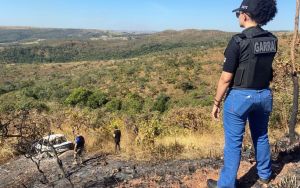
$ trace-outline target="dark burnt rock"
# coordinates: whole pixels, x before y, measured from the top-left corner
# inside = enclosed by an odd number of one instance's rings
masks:
[[[196,172],[196,167],[194,166],[189,166],[188,169],[190,174],[192,174]]]
[[[286,137],[274,144],[273,149],[273,153],[276,154],[276,159],[278,162],[282,162],[287,163],[287,162],[296,161],[296,162],[300,160],[300,140],[298,136],[297,140],[292,144],[291,145],[289,139]]]

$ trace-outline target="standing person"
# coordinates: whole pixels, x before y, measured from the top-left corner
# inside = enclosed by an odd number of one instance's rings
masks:
[[[251,132],[251,135],[255,149],[259,182],[264,183],[268,183],[271,176],[271,156],[268,135],[268,123],[270,114],[272,110],[272,92],[269,87],[270,82],[273,76],[272,71],[272,63],[277,50],[277,38],[271,33],[261,28],[261,26],[265,25],[274,18],[277,12],[277,4],[275,0],[244,0],[239,8],[232,12],[235,12],[241,27],[245,28],[242,33],[235,35],[230,41],[227,48],[224,53],[225,57],[222,74],[219,81],[212,112],[213,119],[219,119],[221,102],[227,90],[224,104],[223,119],[225,139],[224,154],[224,165],[220,173],[219,181],[209,179],[207,182],[208,188],[236,188],[236,180],[241,158],[241,150],[246,121],[248,120]]]
[[[83,136],[79,135],[75,138],[74,156],[74,164],[78,164],[78,160],[79,160],[79,164],[82,164],[83,160],[82,161],[84,149],[85,144],[85,140]]]
[[[116,126],[115,125],[114,135],[113,133],[115,144],[115,151],[117,154],[118,150],[120,153],[121,148],[120,147],[121,133],[120,129]]]

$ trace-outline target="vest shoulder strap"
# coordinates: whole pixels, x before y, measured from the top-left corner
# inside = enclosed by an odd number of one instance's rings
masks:
[[[245,34],[241,33],[239,34],[237,34],[233,36],[233,38],[235,41],[235,42],[239,44],[242,40],[246,39],[247,37]]]
[[[233,36],[233,40],[234,38],[235,42],[240,43],[242,40],[247,39],[256,38],[261,37],[268,36],[272,37],[277,38],[277,37],[273,35],[273,34],[268,31],[265,30],[265,31],[260,32],[252,36],[247,36],[246,34],[242,33],[237,34]]]
[[[253,38],[263,37],[266,36],[271,37],[269,36],[274,37],[276,38],[273,34],[268,31],[265,30],[265,31],[260,32],[254,35]]]

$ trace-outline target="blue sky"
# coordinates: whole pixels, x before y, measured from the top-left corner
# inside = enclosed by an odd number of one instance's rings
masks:
[[[231,11],[240,6],[241,0],[1,0],[0,13],[0,26],[24,26],[62,28],[82,28],[112,30],[159,31],[169,29],[181,30],[184,29],[216,29],[226,31],[240,31],[237,20]],[[292,30],[295,11],[296,0],[277,0],[279,12],[276,18],[271,22],[265,28],[269,30]]]

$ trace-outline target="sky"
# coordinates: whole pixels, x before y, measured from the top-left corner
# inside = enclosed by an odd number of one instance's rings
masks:
[[[242,0],[1,0],[0,13],[0,26],[25,26],[49,28],[75,28],[130,31],[160,31],[170,29],[178,30],[189,29],[213,29],[225,31],[242,31],[232,10],[240,6]],[[274,20],[263,28],[270,30],[293,30],[296,0],[277,0],[278,6],[278,13]]]

